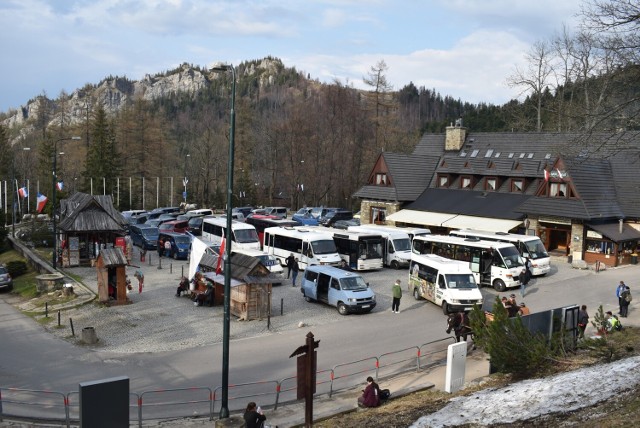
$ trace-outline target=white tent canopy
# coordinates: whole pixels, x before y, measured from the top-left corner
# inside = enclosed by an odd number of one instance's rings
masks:
[[[405,209],[388,216],[387,219],[396,222],[406,223],[430,226],[436,226],[457,229],[464,229],[468,228],[485,230],[495,232],[508,232],[522,223],[521,220],[498,219],[483,217],[424,211],[412,210]]]

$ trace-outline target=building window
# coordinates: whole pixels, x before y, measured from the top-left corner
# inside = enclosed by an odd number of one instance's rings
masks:
[[[386,220],[386,208],[376,207],[371,207],[370,211],[371,217],[371,222],[375,224],[384,224]]]
[[[461,179],[460,184],[460,188],[465,189],[471,189],[472,185],[472,178],[469,176],[462,176]]]
[[[486,183],[485,190],[492,191],[496,191],[497,189],[497,179],[494,177],[487,177],[486,179]]]
[[[385,186],[387,183],[387,175],[384,173],[377,173],[376,176],[376,185],[380,185]]]
[[[494,151],[493,149],[488,149],[485,155],[485,157],[491,157]]]
[[[471,154],[470,157],[474,157],[473,158],[477,156],[479,152],[479,149],[474,149]]]
[[[439,175],[438,177],[438,181],[437,183],[439,188],[448,188],[449,186],[449,177],[446,175]]]
[[[524,184],[524,180],[522,179],[512,179],[511,184],[511,192],[523,193]]]
[[[567,197],[567,184],[565,183],[558,183],[552,182],[549,186],[549,196],[552,197]]]

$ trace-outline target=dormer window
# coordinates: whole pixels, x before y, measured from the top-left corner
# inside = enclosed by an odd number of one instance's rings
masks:
[[[487,177],[486,180],[485,190],[490,191],[496,191],[497,189],[497,184],[498,182],[496,177]]]
[[[511,182],[511,192],[518,193],[522,193],[524,188],[524,180],[522,179],[512,179]]]
[[[563,198],[568,196],[567,191],[567,184],[565,183],[561,183],[551,182],[549,185],[549,196],[552,197],[556,197]]]
[[[387,184],[387,177],[386,173],[377,173],[376,176],[376,185],[382,186],[386,186]]]
[[[449,186],[449,176],[447,175],[438,175],[437,180],[437,186],[440,188],[448,188]]]
[[[463,189],[471,189],[473,185],[473,181],[471,176],[462,176],[460,180],[460,188]]]

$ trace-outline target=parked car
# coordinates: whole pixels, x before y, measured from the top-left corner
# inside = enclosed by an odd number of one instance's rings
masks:
[[[234,250],[232,246],[232,252],[240,253],[257,258],[270,272],[272,277],[275,279],[274,284],[281,284],[284,278],[283,273],[283,268],[280,263],[276,257],[260,250],[250,249],[235,249]]]
[[[346,230],[351,226],[360,226],[361,224],[359,219],[355,219],[347,220],[337,220],[333,225],[334,228]]]
[[[335,222],[339,220],[349,220],[353,218],[353,214],[351,210],[337,209],[339,210],[329,211],[324,217],[320,219],[320,224],[327,227],[332,227]]]
[[[204,217],[200,216],[196,217],[191,217],[188,221],[189,231],[192,235],[197,236],[201,236],[202,234],[202,225]]]
[[[150,219],[143,223],[143,224],[158,228],[159,226],[163,221],[159,219]]]
[[[213,210],[209,209],[194,209],[196,210],[191,210],[186,212],[185,215],[190,218],[199,217],[201,217],[213,215]]]
[[[163,256],[167,257],[171,257],[175,259],[188,259],[191,245],[191,237],[185,234],[180,233],[166,232],[160,231],[158,239],[164,242],[171,242],[171,249],[167,255],[166,249]]]
[[[288,209],[285,207],[265,207],[264,210],[264,214],[267,215],[272,215],[276,216],[280,218],[287,218],[288,214]]]
[[[245,218],[252,212],[254,208],[250,206],[246,206],[244,207],[237,207],[232,209],[232,211],[236,212],[241,212],[244,216]]]
[[[318,218],[313,216],[312,213],[313,208],[309,207],[299,209],[292,217],[292,220],[296,221],[303,225],[314,226],[318,226]]]
[[[7,266],[2,265],[1,267],[0,265],[0,290],[5,290],[9,291],[13,289],[13,282],[11,276],[8,271],[6,267]]]
[[[130,226],[130,236],[133,244],[143,249],[150,250],[155,250],[157,247],[157,243],[159,231],[157,227],[145,224],[136,224]]]
[[[189,229],[188,221],[184,220],[174,220],[172,221],[168,221],[160,224],[159,229],[160,233],[167,232],[181,233],[183,234],[190,230]]]

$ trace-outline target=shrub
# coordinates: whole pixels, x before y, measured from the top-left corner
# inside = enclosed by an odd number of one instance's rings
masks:
[[[475,343],[490,356],[491,364],[498,372],[511,373],[517,376],[523,376],[542,370],[551,363],[552,350],[543,334],[532,334],[524,325],[519,317],[509,319],[507,311],[497,297],[493,307],[493,320],[487,322],[484,311],[479,307],[475,306],[470,315],[470,323],[475,335]]]
[[[19,260],[14,260],[6,263],[6,267],[8,271],[12,278],[15,278],[26,273],[28,269],[26,262]]]

